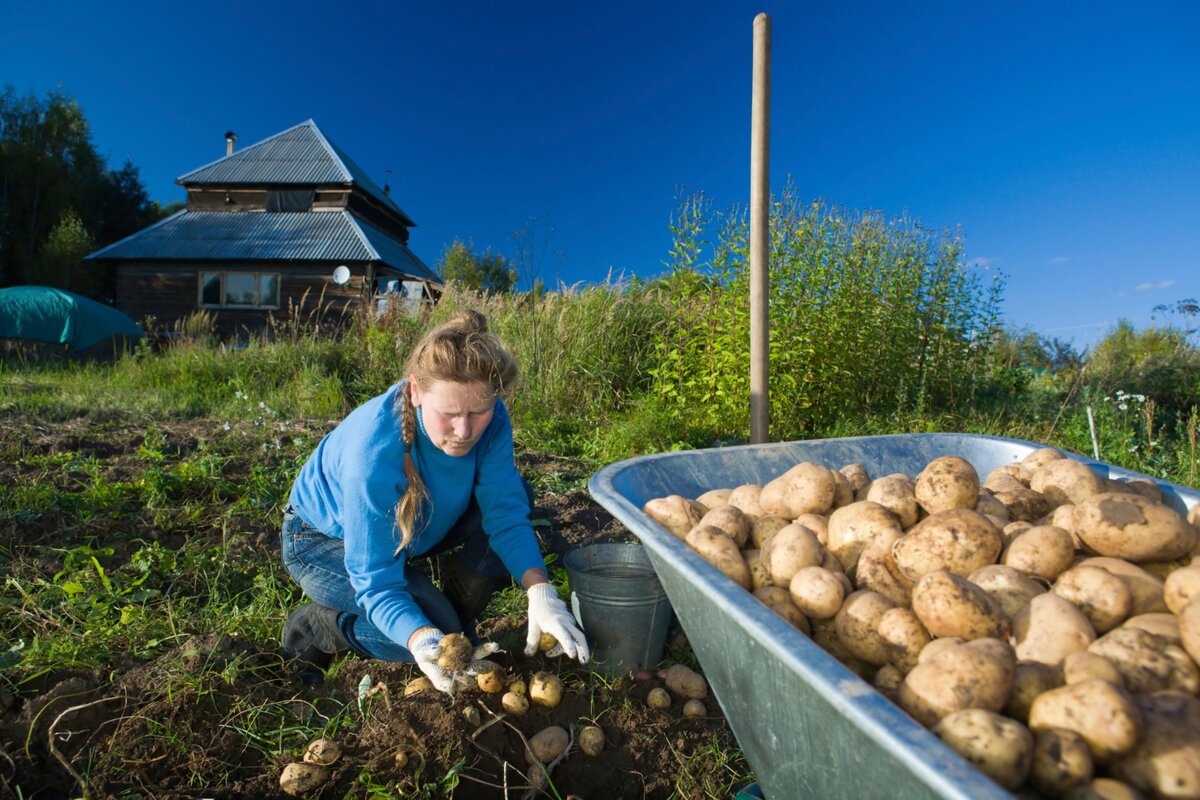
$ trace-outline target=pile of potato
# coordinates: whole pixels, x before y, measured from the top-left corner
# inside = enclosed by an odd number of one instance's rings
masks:
[[[715,489],[693,499],[675,495],[649,501],[642,511],[874,686],[1007,790],[1030,789],[1045,797],[1123,797],[1200,798],[1200,544],[1200,505],[1185,518],[1166,504],[1153,481],[1104,479],[1082,463],[1046,447],[991,472],[983,481],[969,462],[952,454],[936,458],[914,477],[899,473],[872,478],[859,463],[835,469],[805,461],[765,484]]]

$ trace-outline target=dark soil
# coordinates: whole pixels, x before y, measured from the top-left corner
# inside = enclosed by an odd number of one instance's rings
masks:
[[[647,708],[645,694],[662,681],[646,676],[599,676],[569,661],[523,656],[524,618],[499,613],[481,623],[481,634],[505,649],[492,657],[511,679],[526,679],[542,669],[559,673],[567,687],[563,702],[552,710],[535,705],[519,718],[502,713],[498,696],[471,690],[452,698],[430,690],[404,697],[405,685],[419,674],[412,666],[344,658],[332,665],[325,683],[310,688],[283,668],[274,644],[227,637],[198,629],[180,637],[177,647],[156,647],[153,658],[126,652],[97,667],[28,675],[12,665],[0,673],[0,797],[52,798],[81,796],[84,781],[91,797],[218,798],[280,798],[279,775],[317,729],[344,748],[325,785],[304,796],[326,798],[444,797],[475,798],[554,797],[552,791],[530,792],[523,739],[552,724],[570,731],[594,723],[605,731],[606,747],[597,759],[573,747],[549,776],[559,798],[731,797],[730,783],[744,783],[748,770],[715,700],[707,697],[708,716],[684,719],[678,697],[666,711]],[[59,423],[24,419],[0,409],[0,483],[51,482],[64,493],[85,476],[23,463],[22,455],[71,453],[100,462],[105,474],[121,480],[143,468],[138,455],[146,428],[127,420],[72,419]],[[519,464],[536,489],[534,516],[545,553],[558,556],[587,543],[633,539],[585,490],[588,469],[569,459],[525,451]],[[120,560],[122,541],[151,540],[179,548],[185,534],[145,520],[138,530],[114,530],[130,522],[67,523],[64,510],[27,517],[0,508],[0,563],[32,552],[32,545],[76,546],[62,534],[113,545]],[[189,531],[262,559],[278,559],[278,536],[272,523],[225,518],[210,531]],[[201,441],[235,435],[219,422],[205,420],[156,425],[169,457],[183,457]],[[243,482],[255,459],[253,454],[225,465],[231,484]],[[668,655],[689,660],[685,639],[677,635]],[[306,427],[290,423],[285,438]],[[46,575],[60,567],[47,557]],[[1,613],[37,613],[24,607]]]

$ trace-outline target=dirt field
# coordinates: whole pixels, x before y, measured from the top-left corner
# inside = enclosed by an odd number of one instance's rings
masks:
[[[124,652],[99,667],[51,669],[35,675],[11,665],[0,674],[0,796],[51,798],[79,796],[85,783],[92,797],[223,798],[280,797],[278,775],[316,731],[339,742],[345,752],[314,797],[411,797],[514,798],[529,796],[599,798],[729,797],[748,780],[748,770],[711,694],[706,717],[683,719],[680,698],[667,710],[650,710],[643,700],[658,679],[606,678],[562,661],[523,657],[524,619],[501,614],[482,623],[480,632],[506,650],[493,657],[512,679],[544,670],[558,672],[567,686],[565,700],[554,710],[535,706],[522,717],[502,716],[498,696],[474,691],[451,698],[433,691],[403,697],[405,683],[418,674],[413,667],[347,658],[336,663],[324,684],[307,688],[283,669],[274,643],[198,630],[183,631],[174,646],[156,646],[151,653]],[[0,413],[0,445],[9,456],[0,466],[0,483],[50,482],[68,494],[82,478],[68,470],[34,468],[11,455],[77,453],[114,480],[140,470],[144,427],[117,420],[98,431],[94,421],[40,422]],[[577,463],[551,456],[523,453],[521,468],[539,489],[534,517],[550,522],[537,528],[546,552],[558,555],[589,542],[628,540],[631,536],[580,488],[586,474]],[[0,523],[0,555],[27,571],[38,557],[47,572],[61,568],[45,555],[48,548],[72,548],[71,536],[105,540],[115,549],[106,568],[115,569],[132,548],[121,543],[152,541],[178,548],[184,535],[146,520],[143,530],[117,530],[128,523],[66,524],[65,511],[21,514],[9,508]],[[550,724],[570,729],[593,722],[603,727],[607,741],[603,755],[591,759],[575,748],[551,771],[552,791],[529,793],[523,740]],[[236,557],[270,565],[278,561],[278,533],[272,525],[243,520],[185,534],[212,537]],[[218,441],[230,434],[220,422],[194,422],[156,426],[175,456],[182,457],[201,440]],[[226,461],[230,483],[249,482],[252,457]],[[688,660],[686,640],[676,636],[669,655]],[[398,765],[397,752],[407,755],[407,765]]]

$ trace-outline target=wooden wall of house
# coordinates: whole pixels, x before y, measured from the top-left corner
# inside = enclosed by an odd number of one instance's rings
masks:
[[[269,326],[269,319],[283,320],[293,316],[308,320],[320,319],[330,324],[349,319],[368,297],[369,264],[347,264],[351,271],[351,280],[341,287],[332,281],[332,270],[342,262],[292,264],[286,263],[125,262],[116,264],[115,306],[139,322],[147,316],[155,318],[157,327],[169,331],[179,322],[199,308],[199,273],[227,269],[233,271],[277,271],[280,275],[280,308],[270,310],[207,309],[214,315],[218,332],[222,335],[230,336],[263,330]]]

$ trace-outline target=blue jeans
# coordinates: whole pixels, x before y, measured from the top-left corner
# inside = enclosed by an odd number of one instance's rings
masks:
[[[362,656],[393,662],[413,662],[414,658],[403,643],[397,643],[372,624],[358,605],[345,565],[343,540],[327,535],[305,522],[289,507],[284,513],[281,541],[282,563],[308,597],[317,604],[340,610],[339,627],[350,648]],[[456,550],[446,561],[450,570],[490,589],[489,595],[511,581],[506,568],[491,547],[482,525],[482,513],[473,498],[468,509],[433,550],[414,559],[418,561]],[[444,632],[465,632],[474,639],[474,619],[463,620],[446,594],[419,568],[410,562],[405,567],[407,590],[432,624]],[[525,487],[532,508],[532,490],[526,482]]]

